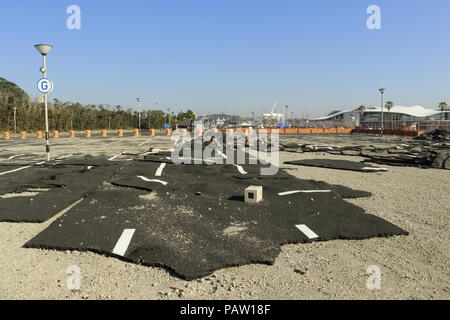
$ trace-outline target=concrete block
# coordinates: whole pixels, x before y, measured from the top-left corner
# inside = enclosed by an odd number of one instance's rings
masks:
[[[258,203],[262,201],[263,199],[263,187],[261,186],[249,186],[249,187],[245,189],[245,202],[248,203]]]

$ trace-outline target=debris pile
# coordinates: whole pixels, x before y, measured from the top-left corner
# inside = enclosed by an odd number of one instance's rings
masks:
[[[450,143],[450,132],[440,129],[436,129],[428,132],[420,136],[413,139],[418,140],[423,140],[440,142],[449,141]]]
[[[301,144],[290,143],[281,145],[280,150],[287,152],[303,153],[304,152],[316,152],[327,153],[335,155],[356,156],[365,158],[364,161],[387,165],[400,166],[413,166],[423,168],[450,169],[450,143],[446,139],[450,137],[446,131],[440,131],[436,130],[425,137],[423,137],[400,144],[388,144],[387,142],[385,146],[376,145],[354,146],[330,146],[306,144]]]

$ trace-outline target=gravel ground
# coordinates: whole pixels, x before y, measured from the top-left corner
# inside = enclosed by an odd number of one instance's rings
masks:
[[[381,238],[359,241],[342,240],[299,245],[285,245],[274,266],[260,265],[250,265],[220,270],[213,275],[200,280],[188,282],[172,276],[164,269],[140,266],[105,257],[94,253],[63,252],[21,248],[23,244],[45,228],[51,221],[41,224],[22,224],[0,223],[0,299],[450,299],[449,277],[450,273],[449,256],[450,171],[442,170],[383,166],[390,170],[385,173],[364,173],[285,165],[290,173],[302,179],[313,179],[373,192],[373,197],[349,201],[409,231],[410,235],[406,237]],[[128,138],[109,146],[120,139],[93,140],[83,145],[78,145],[81,140],[72,140],[72,145],[65,146],[67,139],[58,140],[63,145],[54,147],[59,155],[75,152],[115,155],[126,147],[127,151],[142,151],[165,141],[162,137],[154,138],[142,146],[137,146],[151,138]],[[300,154],[292,153],[281,153],[282,161],[315,158],[361,160],[361,158],[315,153]],[[38,153],[44,145],[27,143],[0,144],[0,151]],[[67,268],[75,264],[81,268],[81,288],[78,292],[67,289]],[[382,274],[380,290],[369,290],[365,284],[370,275],[366,271],[370,265],[380,266]],[[352,137],[341,138],[350,142]],[[307,142],[314,143],[312,136]]]

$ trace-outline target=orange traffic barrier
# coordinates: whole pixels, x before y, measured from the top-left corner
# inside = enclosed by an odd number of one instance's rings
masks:
[[[139,129],[134,129],[134,136],[136,137],[140,136],[140,132]]]
[[[150,129],[149,132],[150,136],[155,136],[155,129]]]
[[[194,130],[194,135],[198,137],[203,135],[203,129],[201,128],[197,128],[195,129]]]
[[[85,137],[87,138],[91,138],[91,130],[86,130],[85,133]]]
[[[226,129],[226,135],[229,135],[230,136],[234,134],[234,129]]]
[[[3,137],[4,140],[10,140],[11,137],[9,132],[4,132]]]
[[[101,137],[107,137],[107,130],[105,129],[104,128],[101,132]]]
[[[27,132],[23,131],[20,133],[20,139],[27,139]]]
[[[166,131],[166,136],[171,136],[172,134],[172,130],[170,129],[166,129],[165,133]]]
[[[69,133],[69,138],[75,138],[75,130],[70,130]]]
[[[119,137],[123,137],[124,135],[124,130],[122,129],[118,129],[118,135]]]
[[[59,139],[59,131],[58,130],[54,130],[53,133],[53,138],[57,139],[58,137]]]
[[[36,134],[37,139],[43,139],[43,132],[41,131],[37,131]]]

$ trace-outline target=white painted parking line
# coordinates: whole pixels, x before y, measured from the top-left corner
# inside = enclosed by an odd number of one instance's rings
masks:
[[[310,239],[317,239],[319,236],[307,226],[305,225],[296,225],[297,228]]]
[[[365,167],[360,170],[367,171],[389,171],[385,168],[379,168],[369,167]]]
[[[248,174],[247,173],[243,168],[243,167],[239,165],[235,165],[240,173],[244,175]]]
[[[74,155],[72,154],[68,155],[67,155],[56,158],[56,160],[58,160],[71,157]]]
[[[119,143],[122,141],[118,141],[110,143],[109,143],[104,146],[107,146],[115,144]]]
[[[139,147],[151,141],[152,140],[147,140],[149,141],[146,141],[138,145]]]
[[[0,173],[0,176],[3,175],[10,173],[16,172],[22,170],[32,167],[30,166],[25,166],[27,167],[23,167],[9,171]]]
[[[143,181],[150,182],[155,182],[160,183],[164,185],[166,185],[169,183],[161,180],[155,179],[149,179],[143,176],[136,176],[139,178],[143,180]]]
[[[162,176],[162,173],[165,167],[166,167],[166,163],[161,163],[161,164],[157,170],[155,174],[155,176],[160,177]]]
[[[116,155],[112,157],[109,159],[108,160],[108,161],[112,161],[117,158],[117,157],[121,155],[121,154],[117,155]]]
[[[19,155],[15,155],[8,158],[7,160],[11,160],[17,157],[21,156],[25,156],[27,154],[17,154]]]
[[[295,194],[300,193],[329,193],[333,191],[329,190],[292,190],[294,191],[290,191],[279,193],[278,194],[279,196],[283,196]]]
[[[229,158],[228,157],[220,151],[217,151],[217,153],[225,159]]]
[[[125,229],[122,234],[115,246],[112,253],[116,255],[123,256],[124,256],[127,250],[133,236],[135,232],[135,229]]]

